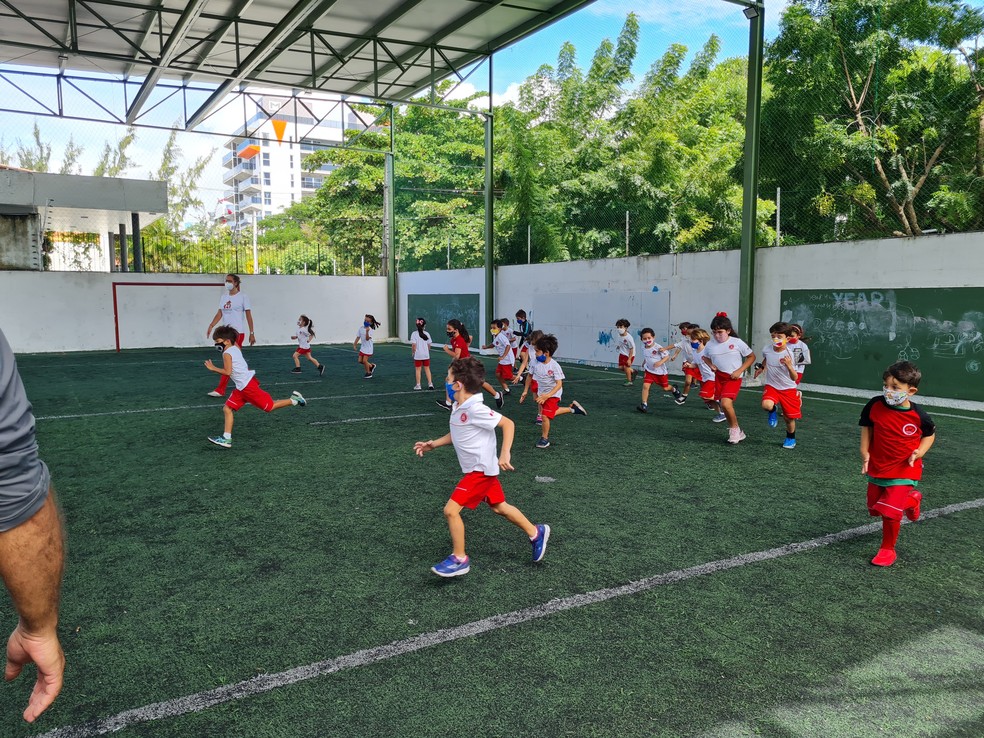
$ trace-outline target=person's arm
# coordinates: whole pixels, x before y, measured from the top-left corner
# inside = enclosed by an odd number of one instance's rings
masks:
[[[522,405],[529,391],[531,385],[532,379],[532,372],[528,372],[526,376],[524,384],[524,389],[520,397],[519,401]],[[528,359],[528,353],[527,356]]]
[[[786,368],[791,380],[795,381],[799,377],[796,370],[795,359],[791,355],[787,354],[780,359],[780,361]]]
[[[245,314],[247,322],[249,329],[249,341],[250,345],[254,345],[256,341],[254,333],[254,326],[253,321],[252,314],[250,309],[246,309]]]
[[[914,466],[916,460],[925,456],[925,455],[932,446],[934,444],[936,436],[934,434],[929,436],[923,436],[919,445],[911,454],[908,461],[909,466]]]
[[[435,440],[419,441],[414,444],[414,450],[417,455],[422,457],[425,453],[441,446],[452,445],[452,441],[450,433],[449,433],[444,436]]]
[[[746,357],[740,368],[731,374],[731,379],[740,379],[744,373],[755,361],[755,356],[754,352],[750,352]]]
[[[206,339],[211,338],[212,330],[217,323],[221,320],[222,314],[221,310],[217,310],[211,322],[210,323],[206,332]]]
[[[861,474],[867,474],[870,456],[870,448],[872,433],[872,427],[868,426],[861,426],[860,451],[862,462]]]
[[[0,573],[19,616],[19,621],[8,641],[4,681],[16,679],[26,664],[34,662],[37,667],[37,680],[23,715],[24,720],[31,723],[53,702],[62,688],[65,659],[57,634],[58,610],[64,562],[63,531],[53,491],[50,487],[45,503],[29,520],[8,531],[0,532]]]
[[[214,365],[211,360],[207,360],[205,363],[206,368],[214,372],[227,376],[231,376],[232,372],[232,361],[231,356],[227,353],[223,353],[223,367],[221,368]]]
[[[502,429],[502,446],[499,458],[499,467],[504,470],[515,470],[511,463],[511,447],[514,439],[515,423],[510,419],[502,415],[497,426]]]

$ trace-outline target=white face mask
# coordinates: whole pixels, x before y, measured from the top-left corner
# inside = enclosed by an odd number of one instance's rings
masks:
[[[225,285],[225,289],[230,292],[234,289],[235,285],[233,282],[226,282]]]
[[[891,406],[897,406],[903,404],[908,399],[909,395],[908,391],[899,389],[893,389],[887,386],[883,387],[883,395],[887,404]]]
[[[644,339],[643,344],[646,348],[649,348],[653,346],[654,342],[653,340],[645,340]]]
[[[625,328],[617,328],[619,335],[625,335],[627,331]]]

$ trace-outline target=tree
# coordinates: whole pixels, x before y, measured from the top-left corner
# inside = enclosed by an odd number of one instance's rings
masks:
[[[25,144],[18,142],[17,151],[17,156],[20,168],[45,173],[49,171],[52,148],[51,144],[43,141],[38,123],[35,121],[33,126],[31,143]]]
[[[136,132],[134,126],[128,126],[125,134],[114,146],[106,142],[99,160],[93,171],[93,176],[119,177],[128,169],[132,162],[126,152],[136,139]]]

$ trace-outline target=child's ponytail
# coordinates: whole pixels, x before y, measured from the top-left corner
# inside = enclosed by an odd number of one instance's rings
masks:
[[[425,335],[424,328],[426,325],[426,320],[422,317],[418,317],[416,320],[417,331],[421,339],[427,341],[427,336]]]
[[[303,325],[308,331],[311,338],[315,338],[315,333],[313,325],[313,321],[305,315],[301,314],[300,318]]]

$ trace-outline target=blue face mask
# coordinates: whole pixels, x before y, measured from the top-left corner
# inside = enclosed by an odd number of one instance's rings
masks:
[[[544,363],[547,359],[546,355],[542,354],[541,355],[537,355],[535,358],[537,362]]]
[[[691,347],[695,349],[699,349],[701,345],[700,342],[694,341],[690,343]]]
[[[370,323],[368,321],[364,321],[363,325],[365,326],[363,327],[370,327]]]

